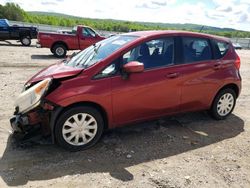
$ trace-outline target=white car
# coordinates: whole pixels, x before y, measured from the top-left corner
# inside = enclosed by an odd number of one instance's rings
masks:
[[[233,47],[237,50],[237,49],[241,50],[242,48],[242,46],[238,43],[233,43]]]

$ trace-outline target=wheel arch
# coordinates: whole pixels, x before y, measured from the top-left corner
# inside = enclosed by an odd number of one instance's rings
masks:
[[[210,106],[211,107],[212,106],[214,101],[216,97],[222,90],[227,89],[228,89],[228,88],[233,90],[235,92],[236,96],[236,98],[238,98],[240,91],[240,89],[237,84],[233,83],[228,83],[230,84],[227,84],[220,88],[219,89],[216,93],[216,96],[215,94],[211,101]]]
[[[68,45],[63,41],[57,41],[53,43],[51,47],[52,52],[54,50],[52,49],[56,46],[55,45],[61,44],[65,46],[67,51],[68,49]]]
[[[227,116],[231,114],[235,106],[237,97],[239,96],[240,92],[240,88],[237,84],[233,83],[229,83],[220,88],[214,97],[210,106],[209,112],[212,117],[217,120],[222,120],[226,118]],[[227,90],[229,89],[235,92],[235,100],[233,105],[231,109],[226,113],[228,114],[219,114],[217,107],[218,101],[219,101],[221,96],[225,94],[226,93],[219,94],[224,91],[222,90]]]
[[[216,94],[216,95],[221,91],[225,89],[231,88],[230,89],[234,90],[235,94],[236,94],[236,98],[238,98],[240,91],[240,90],[237,84],[233,83],[230,83],[225,85],[221,88],[220,88]]]
[[[69,109],[73,107],[85,106],[92,107],[98,110],[102,116],[104,121],[104,130],[107,130],[109,127],[109,122],[108,115],[105,109],[99,104],[94,102],[88,101],[83,101],[75,103],[69,105],[65,107],[58,107],[55,111],[55,112],[51,114],[50,125],[52,138],[53,142],[55,141],[54,137],[55,133],[55,129],[56,121],[60,116],[61,115]]]
[[[30,31],[21,31],[19,34],[19,38],[21,39],[23,37],[27,36],[31,38],[31,34]]]

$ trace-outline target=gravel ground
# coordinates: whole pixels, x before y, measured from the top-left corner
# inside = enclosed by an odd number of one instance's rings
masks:
[[[157,121],[153,121],[109,131],[105,134],[99,143],[94,147],[85,151],[72,153],[65,151],[46,141],[41,141],[20,147],[11,139],[9,120],[13,112],[13,101],[20,92],[25,81],[42,68],[57,61],[51,54],[49,49],[38,49],[33,46],[29,47],[23,47],[16,43],[12,45],[0,42],[0,158],[0,187],[16,186],[29,187],[135,187],[157,187],[161,188],[176,187],[250,187],[250,73],[250,51],[244,50],[238,51],[242,61],[241,72],[243,80],[243,88],[234,112],[227,120],[221,121],[212,120],[205,112],[189,113],[165,118]]]

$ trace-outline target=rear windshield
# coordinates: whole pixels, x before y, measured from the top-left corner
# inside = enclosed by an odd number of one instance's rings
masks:
[[[229,44],[226,42],[216,41],[216,40],[214,41],[215,47],[215,52],[214,56],[215,54],[215,59],[219,59],[223,57],[224,57],[227,52],[229,48]]]

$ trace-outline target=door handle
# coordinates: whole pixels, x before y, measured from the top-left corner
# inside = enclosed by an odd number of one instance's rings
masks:
[[[171,74],[167,74],[166,77],[170,79],[176,78],[179,77],[179,73],[169,73]]]

